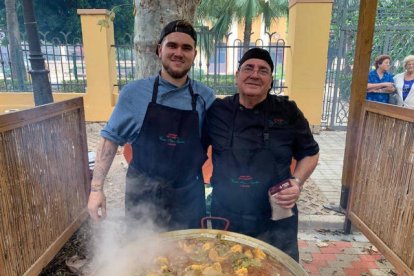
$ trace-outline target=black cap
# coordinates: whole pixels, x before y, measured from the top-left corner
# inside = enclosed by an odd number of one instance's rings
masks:
[[[272,72],[273,72],[274,68],[273,61],[268,51],[264,49],[255,47],[257,48],[255,48],[249,49],[242,57],[239,62],[239,68],[246,60],[254,58],[257,59],[261,59],[268,63],[270,67]]]
[[[159,44],[161,44],[164,38],[171,33],[176,32],[181,32],[187,34],[197,43],[197,34],[192,25],[188,21],[184,20],[176,20],[169,23],[162,29],[158,43]],[[156,49],[156,53],[158,56],[158,45]]]

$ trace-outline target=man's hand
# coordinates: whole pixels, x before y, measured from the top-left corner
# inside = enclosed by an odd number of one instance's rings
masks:
[[[283,208],[289,209],[294,207],[294,206],[296,202],[299,198],[301,190],[298,182],[292,179],[289,180],[291,187],[289,187],[283,190],[276,194],[276,200],[277,204]]]
[[[101,190],[99,191],[91,191],[88,202],[88,210],[89,214],[94,221],[98,222],[105,218],[106,218],[106,198],[103,191]]]
[[[93,173],[93,177],[91,183],[91,192],[89,196],[88,205],[88,211],[90,215],[94,221],[100,221],[106,217],[106,198],[103,191],[103,187],[106,176],[112,163],[117,151],[118,145],[102,137],[98,146],[96,159],[95,162],[95,167]]]
[[[294,178],[289,180],[291,187],[287,188],[276,194],[276,201],[281,207],[286,208],[290,208],[294,207],[295,203],[299,198],[301,190],[301,186],[309,177],[315,168],[318,162],[319,157],[319,153],[315,154],[316,155],[306,157],[297,162],[295,169],[293,173]]]

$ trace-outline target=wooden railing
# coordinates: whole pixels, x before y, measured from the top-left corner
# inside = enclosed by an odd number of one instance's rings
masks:
[[[371,102],[365,102],[363,105],[361,119],[358,129],[357,157],[353,167],[354,173],[351,189],[351,194],[348,215],[351,220],[379,249],[396,268],[410,275],[414,275],[414,143],[414,110]]]
[[[37,275],[41,270],[54,256],[77,229],[87,216],[86,207],[89,184],[86,136],[84,120],[83,102],[81,98],[47,105],[23,111],[1,115],[0,120],[0,275]]]

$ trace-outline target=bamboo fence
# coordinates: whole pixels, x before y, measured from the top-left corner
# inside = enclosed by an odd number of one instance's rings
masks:
[[[353,223],[357,225],[367,236],[396,267],[410,275],[414,275],[414,157],[414,110],[407,109],[375,103],[367,102],[363,108],[359,130],[357,158],[354,168],[355,172],[352,184],[349,215]]]
[[[41,270],[54,256],[77,229],[86,217],[86,207],[88,191],[88,162],[84,119],[83,102],[81,98],[42,106],[27,110],[6,114],[0,116],[0,269],[0,275],[37,275]]]

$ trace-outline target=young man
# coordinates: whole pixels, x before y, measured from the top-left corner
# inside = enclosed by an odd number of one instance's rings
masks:
[[[132,144],[133,158],[127,171],[125,202],[127,217],[138,219],[149,219],[167,230],[191,228],[199,228],[200,220],[205,214],[204,185],[200,169],[206,158],[206,154],[202,147],[200,137],[200,129],[206,111],[215,99],[211,89],[196,81],[190,80],[187,74],[191,68],[196,55],[196,33],[191,24],[183,20],[176,20],[166,25],[162,31],[156,52],[162,63],[162,68],[159,74],[145,79],[134,81],[125,86],[121,92],[112,116],[101,133],[102,138],[98,148],[88,205],[91,218],[98,221],[106,216],[106,201],[103,189],[104,181],[119,145]]]
[[[217,99],[208,111],[205,128],[207,144],[212,144],[213,174],[210,182],[213,185],[211,215],[226,218],[231,222],[229,230],[259,238],[277,247],[298,261],[299,257],[297,241],[298,219],[296,203],[305,180],[310,176],[317,164],[319,148],[312,135],[307,121],[295,103],[285,97],[268,94],[272,86],[274,64],[267,50],[253,48],[246,52],[241,59],[235,77],[239,94],[222,99]],[[272,220],[272,211],[268,190],[279,182],[289,183],[290,187],[277,193],[273,199],[282,209],[293,210],[294,216],[278,220]],[[298,162],[292,174],[290,168],[293,157]]]

